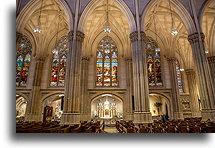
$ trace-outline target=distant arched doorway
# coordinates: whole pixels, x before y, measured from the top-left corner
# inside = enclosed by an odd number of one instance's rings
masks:
[[[159,119],[161,115],[165,114],[166,115],[170,116],[170,103],[168,99],[168,98],[165,97],[165,96],[158,94],[156,94],[152,93],[154,94],[149,94],[149,101],[150,107],[150,111],[152,115],[153,119]]]
[[[122,100],[121,100],[114,96],[110,94],[104,94],[100,96],[99,96],[92,100],[91,105],[91,118],[107,119],[116,118],[122,118],[123,116],[123,104]]]
[[[42,105],[43,113],[43,122],[48,121],[60,121],[63,111],[63,103],[64,95],[62,94],[56,94],[58,95],[53,95],[48,97],[48,98],[43,101],[43,107]]]
[[[16,120],[20,121],[24,121],[25,119],[26,110],[27,104],[27,100],[23,97],[19,95],[16,95]]]

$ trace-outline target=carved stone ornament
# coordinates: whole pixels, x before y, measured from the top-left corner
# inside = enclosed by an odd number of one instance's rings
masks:
[[[70,31],[68,34],[68,38],[70,42],[73,40],[74,36],[74,31]]]
[[[169,57],[168,56],[167,61],[172,62],[176,62],[177,59],[174,57]]]
[[[185,71],[187,75],[195,74],[195,71],[192,69],[186,69]]]
[[[135,31],[131,33],[130,36],[130,40],[133,42],[138,40],[138,31]],[[140,40],[145,41],[146,40],[146,36],[145,32],[141,31],[140,34]]]
[[[85,34],[79,31],[77,31],[76,34],[76,38],[78,41],[83,42],[85,35]]]
[[[215,63],[215,56],[212,56],[207,58],[208,60],[209,65],[210,64]]]
[[[77,31],[76,34],[76,40],[82,42],[83,42],[85,35],[85,34],[80,31]],[[68,34],[68,38],[70,42],[73,40],[74,36],[74,31],[70,31]]]
[[[196,33],[190,34],[188,37],[188,41],[191,43],[199,42],[199,35],[197,31]],[[203,42],[205,38],[205,35],[202,33],[200,33],[201,39]]]
[[[138,39],[138,31],[135,31],[130,34],[130,38],[131,42],[137,41]]]
[[[81,60],[85,61],[89,61],[89,57],[86,56],[81,58],[83,59]]]

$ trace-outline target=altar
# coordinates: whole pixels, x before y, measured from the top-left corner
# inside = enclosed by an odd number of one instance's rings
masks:
[[[113,123],[113,121],[115,122],[117,118],[122,118],[123,114],[122,109],[122,101],[114,98],[109,95],[105,95],[107,96],[101,96],[100,98],[93,101],[92,100],[91,107],[91,118],[96,118],[104,121],[109,123]]]

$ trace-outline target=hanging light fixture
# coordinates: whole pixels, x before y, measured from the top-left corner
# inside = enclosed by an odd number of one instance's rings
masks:
[[[174,22],[172,14],[171,5],[171,4],[170,0],[169,1],[169,5],[170,9],[171,19],[172,23],[171,21],[172,25],[171,23],[171,34],[174,36],[178,34],[178,30],[175,28],[174,27]]]
[[[156,30],[155,19],[155,11],[154,13],[155,9],[153,12],[153,18],[155,31],[155,38],[157,45],[157,47],[155,49],[156,54],[158,52],[160,52],[160,48],[158,47],[157,34],[157,30],[156,32],[157,28]]]
[[[43,4],[43,0],[41,2],[40,12],[38,20],[38,27],[36,27],[33,29],[34,33],[38,33],[38,34],[42,32],[41,27],[40,29],[41,25],[41,19],[40,21],[41,17],[42,9]]]
[[[108,7],[108,0],[107,0],[106,13],[106,17],[107,21],[106,19],[106,25],[104,29],[105,34],[106,33],[110,33],[111,31],[111,29],[109,23],[109,19],[108,10],[109,12]]]

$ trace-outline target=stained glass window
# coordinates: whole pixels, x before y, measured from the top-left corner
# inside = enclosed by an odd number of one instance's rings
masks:
[[[57,86],[63,87],[65,83],[66,67],[67,58],[68,46],[68,38],[67,36],[63,36],[57,43],[56,46],[52,52],[53,54],[51,69],[51,79],[50,86],[56,87]]]
[[[147,63],[148,73],[148,78],[149,86],[161,86],[163,85],[162,81],[161,70],[161,65],[160,52],[160,48],[159,48],[157,43],[150,37],[147,37],[146,48]]]
[[[179,63],[176,59],[176,72],[178,83],[178,88],[180,93],[184,92],[183,91],[183,88],[182,77]]]
[[[97,52],[96,71],[96,86],[100,87],[104,86],[105,87],[115,87],[119,86],[118,77],[118,56],[117,47],[115,43],[110,36],[105,36],[100,42],[98,46]]]
[[[29,69],[31,58],[32,46],[30,42],[26,36],[22,36],[22,37],[17,43],[16,60],[16,86],[26,86],[28,74],[29,74]]]

